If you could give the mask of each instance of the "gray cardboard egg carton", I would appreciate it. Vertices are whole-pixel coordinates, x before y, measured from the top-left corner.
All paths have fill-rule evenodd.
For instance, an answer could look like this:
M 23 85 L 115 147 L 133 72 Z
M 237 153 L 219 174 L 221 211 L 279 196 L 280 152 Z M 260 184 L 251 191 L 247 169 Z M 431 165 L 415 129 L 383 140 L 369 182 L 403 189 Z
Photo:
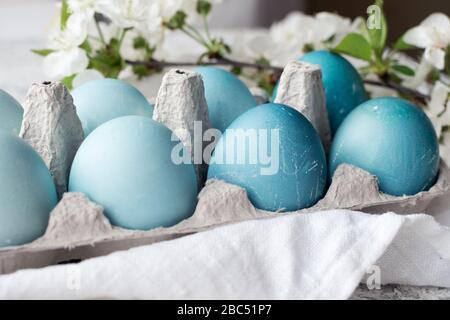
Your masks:
M 80 193 L 65 193 L 56 208 L 52 211 L 45 235 L 31 243 L 25 245 L 0 249 L 0 275 L 26 268 L 37 268 L 61 263 L 74 262 L 134 247 L 177 238 L 223 225 L 251 219 L 269 219 L 286 213 L 267 212 L 256 209 L 248 199 L 246 191 L 240 187 L 216 180 L 209 180 L 200 193 L 197 207 L 193 216 L 170 228 L 160 228 L 147 231 L 131 231 L 112 226 L 104 214 L 101 206 L 92 202 Z M 79 144 L 80 127 L 70 95 L 61 84 L 34 84 L 29 92 L 25 110 L 24 126 L 21 135 L 43 156 L 52 173 L 59 192 L 66 185 L 67 169 Z M 450 170 L 442 160 L 437 183 L 428 191 L 413 196 L 395 197 L 379 192 L 377 178 L 363 170 L 349 165 L 341 165 L 334 174 L 332 183 L 323 199 L 312 207 L 294 212 L 289 214 L 300 214 L 332 209 L 350 209 L 373 213 L 395 212 L 400 213 L 424 213 L 431 200 L 450 191 Z M 154 111 L 154 119 L 177 131 L 181 140 L 189 149 L 193 144 L 182 131 L 192 133 L 194 120 L 202 120 L 206 129 L 209 123 L 203 85 L 200 75 L 190 71 L 172 70 L 166 74 L 159 92 Z M 330 133 L 327 117 L 320 67 L 294 61 L 287 66 L 282 76 L 276 101 L 290 105 L 304 114 L 313 123 L 327 149 L 330 144 Z M 199 181 L 203 185 L 207 168 L 205 164 L 195 167 Z M 44 123 L 49 123 L 50 127 L 40 127 Z M 41 121 L 44 120 L 60 119 L 62 121 Z

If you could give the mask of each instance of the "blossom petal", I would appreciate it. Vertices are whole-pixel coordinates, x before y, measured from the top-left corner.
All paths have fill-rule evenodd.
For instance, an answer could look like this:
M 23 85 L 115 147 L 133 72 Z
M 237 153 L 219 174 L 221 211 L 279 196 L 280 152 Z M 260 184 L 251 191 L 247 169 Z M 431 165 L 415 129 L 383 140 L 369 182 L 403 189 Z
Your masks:
M 434 45 L 434 34 L 432 29 L 428 27 L 424 26 L 417 26 L 407 31 L 403 38 L 403 40 L 407 43 L 415 46 L 419 48 L 425 48 Z
M 436 68 L 439 70 L 443 70 L 445 66 L 445 51 L 439 48 L 433 47 L 427 47 L 425 50 L 424 54 L 424 58 L 431 64 Z
M 44 60 L 44 72 L 53 80 L 59 80 L 71 75 L 79 73 L 87 68 L 89 61 L 85 51 L 79 48 L 75 48 L 70 50 L 64 51 L 59 51 L 49 54 Z
M 420 64 L 417 69 L 414 77 L 403 82 L 404 86 L 409 87 L 407 88 L 415 89 L 419 87 L 426 79 L 429 74 L 432 70 L 433 67 L 423 56 Z
M 445 30 L 449 30 L 450 28 L 450 20 L 448 16 L 446 14 L 438 12 L 439 13 L 434 13 L 428 16 L 421 24 L 423 26 L 427 26 L 437 28 L 443 31 Z

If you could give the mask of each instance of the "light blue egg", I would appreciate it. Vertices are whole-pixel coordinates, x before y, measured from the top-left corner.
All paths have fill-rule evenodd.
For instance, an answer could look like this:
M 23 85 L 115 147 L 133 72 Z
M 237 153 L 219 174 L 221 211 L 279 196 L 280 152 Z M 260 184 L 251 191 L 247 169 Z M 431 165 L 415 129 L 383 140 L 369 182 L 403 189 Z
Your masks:
M 194 166 L 190 163 L 176 165 L 171 156 L 172 150 L 180 142 L 171 140 L 171 131 L 164 126 L 146 117 L 138 116 L 128 116 L 109 121 L 96 129 L 84 141 L 75 157 L 70 174 L 69 190 L 84 193 L 93 201 L 104 206 L 106 215 L 114 225 L 129 229 L 147 230 L 158 227 L 169 227 L 192 215 L 195 209 L 198 190 Z
M 20 245 L 31 242 L 44 234 L 47 227 L 50 213 L 57 203 L 56 191 L 53 180 L 45 164 L 38 154 L 23 140 L 10 134 L 0 130 L 0 144 L 1 148 L 0 155 L 0 247 Z
M 23 113 L 23 109 L 21 105 L 10 95 L 6 92 L 0 89 L 0 129 L 4 130 L 14 135 L 18 136 L 20 131 L 22 121 Z
M 326 95 L 326 104 L 332 132 L 334 134 L 342 122 L 351 111 L 362 103 L 368 100 L 368 96 L 363 81 L 357 70 L 353 66 L 353 65 L 340 55 L 326 51 L 313 51 L 298 59 L 308 63 L 320 65 L 322 70 L 323 82 Z M 277 92 L 277 86 L 274 91 L 272 99 L 275 99 Z
M 205 90 L 205 95 L 208 106 L 209 116 L 212 126 L 222 132 L 238 117 L 245 112 L 257 105 L 257 102 L 247 87 L 238 77 L 227 71 L 219 68 L 211 67 L 199 67 L 194 70 L 201 74 L 203 79 Z
M 142 94 L 141 92 L 130 84 L 124 81 L 113 79 L 102 79 L 89 82 L 75 89 L 72 93 L 75 105 L 77 109 L 77 113 L 82 123 L 85 138 L 95 129 L 102 124 L 108 121 L 122 116 L 135 115 L 146 116 L 151 118 L 153 114 L 153 109 L 146 98 Z
M 370 100 L 357 108 L 346 118 L 337 132 L 333 142 L 330 154 L 330 174 L 332 175 L 338 166 L 344 162 L 361 168 L 378 177 L 380 189 L 385 193 L 398 196 L 411 195 L 427 190 L 435 183 L 439 168 L 439 144 L 433 125 L 424 112 L 414 105 L 405 100 L 391 97 Z
M 327 175 L 326 157 L 319 136 L 309 121 L 297 111 L 287 106 L 280 104 L 269 103 L 252 109 L 243 114 L 231 124 L 217 144 L 208 173 L 208 177 L 225 181 L 245 188 L 252 203 L 258 208 L 269 211 L 293 211 L 313 206 L 323 195 L 325 190 Z M 245 157 L 238 160 L 238 156 Z

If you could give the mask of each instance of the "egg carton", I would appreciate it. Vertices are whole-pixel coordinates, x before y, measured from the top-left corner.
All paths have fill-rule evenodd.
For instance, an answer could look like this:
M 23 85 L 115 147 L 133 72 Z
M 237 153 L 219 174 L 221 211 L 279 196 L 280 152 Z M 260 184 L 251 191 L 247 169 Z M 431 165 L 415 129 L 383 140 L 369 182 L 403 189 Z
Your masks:
M 177 238 L 229 224 L 254 219 L 268 219 L 287 214 L 301 214 L 334 209 L 347 209 L 375 213 L 395 212 L 400 213 L 423 213 L 433 199 L 450 192 L 450 168 L 441 160 L 439 176 L 436 183 L 430 190 L 411 196 L 398 197 L 385 194 L 379 191 L 377 178 L 362 169 L 347 164 L 339 165 L 333 177 L 332 182 L 325 196 L 313 207 L 289 213 L 263 211 L 254 207 L 248 197 L 244 188 L 217 180 L 208 180 L 199 195 L 196 210 L 191 217 L 172 227 L 155 229 L 148 231 L 132 231 L 112 226 L 105 215 L 101 206 L 91 201 L 82 193 L 66 193 L 51 214 L 47 230 L 42 237 L 28 244 L 0 249 L 0 274 L 7 274 L 24 268 L 37 268 L 58 264 L 75 262 L 94 257 L 103 256 L 117 251 Z M 208 127 L 208 122 L 201 78 L 197 73 L 180 70 L 171 70 L 165 77 L 157 98 L 153 117 L 173 128 L 193 131 L 192 121 L 197 120 L 205 120 Z M 327 123 L 323 121 L 325 102 L 320 72 L 310 66 L 300 63 L 293 63 L 287 67 L 289 76 L 282 75 L 277 101 L 282 102 L 289 98 L 289 104 L 300 111 L 311 120 L 316 128 L 321 128 L 321 137 L 326 145 L 329 138 Z M 67 106 L 67 112 L 72 113 L 74 109 L 71 99 L 67 97 L 68 92 L 59 85 L 43 84 L 61 93 L 56 95 L 51 90 L 37 98 L 42 102 L 33 106 L 45 104 L 52 105 Z M 63 141 L 65 135 L 56 123 L 54 129 L 43 131 Z M 197 168 L 199 180 L 204 179 L 205 166 Z M 41 124 L 28 117 L 27 121 L 30 126 Z M 183 116 L 170 113 L 179 113 L 180 105 L 184 107 Z M 322 109 L 317 115 L 309 108 Z M 62 147 L 53 140 L 52 148 Z M 186 138 L 184 142 L 188 145 L 193 142 Z M 50 112 L 56 108 L 42 108 Z M 298 87 L 292 86 L 293 82 L 298 83 Z M 26 102 L 25 109 L 32 104 Z M 317 92 L 311 97 L 311 91 Z M 35 95 L 28 94 L 36 100 Z M 42 113 L 38 118 L 42 120 Z M 35 129 L 31 132 L 40 132 Z M 36 150 L 46 149 L 41 147 Z

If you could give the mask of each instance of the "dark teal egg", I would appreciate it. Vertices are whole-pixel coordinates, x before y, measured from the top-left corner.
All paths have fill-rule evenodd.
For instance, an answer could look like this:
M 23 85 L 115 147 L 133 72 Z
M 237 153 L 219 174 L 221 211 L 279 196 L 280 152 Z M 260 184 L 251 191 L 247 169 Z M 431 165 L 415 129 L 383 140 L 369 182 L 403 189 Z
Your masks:
M 330 153 L 329 165 L 331 177 L 340 164 L 347 163 L 363 169 L 378 177 L 380 190 L 385 193 L 397 196 L 408 195 L 413 195 L 427 190 L 435 183 L 439 168 L 439 143 L 433 125 L 424 112 L 406 100 L 390 97 L 373 99 L 362 104 L 349 114 L 340 127 L 335 136 Z
M 208 178 L 222 180 L 245 188 L 252 203 L 258 208 L 269 211 L 294 211 L 312 206 L 323 196 L 326 184 L 327 168 L 325 154 L 319 136 L 309 121 L 297 111 L 285 105 L 270 103 L 253 108 L 242 115 L 231 124 L 217 144 L 209 169 Z
M 215 128 L 223 132 L 235 119 L 245 112 L 257 105 L 257 102 L 245 84 L 241 80 L 231 73 L 220 68 L 210 67 L 199 67 L 194 70 L 201 74 L 204 83 L 206 100 L 208 105 L 209 117 L 213 128 Z
M 365 90 L 363 81 L 357 70 L 353 66 L 353 65 L 340 55 L 326 51 L 313 51 L 303 56 L 298 60 L 313 64 L 317 64 L 321 66 L 323 78 L 323 82 L 326 95 L 326 102 L 332 133 L 334 134 L 342 122 L 352 110 L 368 99 L 368 96 Z M 276 98 L 277 89 L 276 87 L 272 98 Z

